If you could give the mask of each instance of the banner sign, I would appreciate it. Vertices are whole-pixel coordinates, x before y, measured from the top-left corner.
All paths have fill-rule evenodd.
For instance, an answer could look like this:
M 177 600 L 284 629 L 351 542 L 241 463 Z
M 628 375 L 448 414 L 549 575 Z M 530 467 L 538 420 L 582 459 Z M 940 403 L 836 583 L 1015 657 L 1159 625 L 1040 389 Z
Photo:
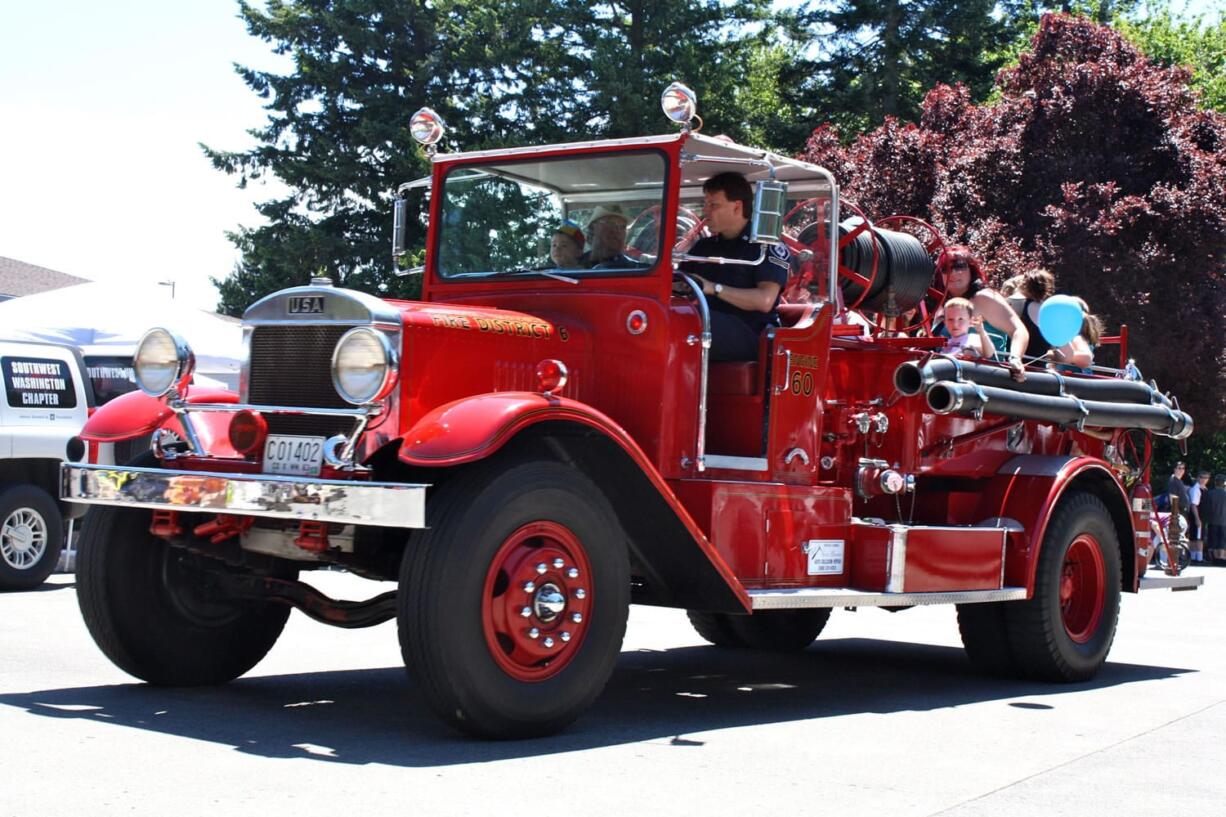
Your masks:
M 69 367 L 64 361 L 50 359 L 6 357 L 0 360 L 0 370 L 2 374 L 9 407 L 53 409 L 60 408 L 75 408 L 77 403 L 76 392 Z

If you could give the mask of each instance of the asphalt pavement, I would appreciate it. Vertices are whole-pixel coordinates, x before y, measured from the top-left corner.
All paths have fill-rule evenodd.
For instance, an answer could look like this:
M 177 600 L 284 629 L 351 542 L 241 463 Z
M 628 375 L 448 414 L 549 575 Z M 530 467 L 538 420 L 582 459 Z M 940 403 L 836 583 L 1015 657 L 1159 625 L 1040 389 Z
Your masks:
M 311 815 L 397 814 L 722 815 L 783 808 L 820 814 L 947 815 L 1218 815 L 1226 799 L 1221 757 L 1226 731 L 1226 569 L 1191 568 L 1208 579 L 1196 592 L 1152 591 L 1124 598 L 1120 627 L 1109 661 L 1094 682 L 1050 685 L 985 678 L 972 671 L 958 640 L 953 608 L 836 611 L 821 638 L 805 652 L 780 656 L 707 647 L 678 610 L 633 608 L 621 660 L 606 691 L 589 712 L 560 736 L 530 741 L 491 743 L 462 738 L 437 722 L 405 678 L 392 622 L 358 632 L 332 629 L 293 613 L 285 633 L 266 659 L 247 676 L 221 688 L 164 690 L 135 682 L 102 657 L 80 622 L 72 576 L 58 575 L 37 592 L 0 594 L 0 815 Z M 332 596 L 363 599 L 389 588 L 329 571 L 309 579 Z

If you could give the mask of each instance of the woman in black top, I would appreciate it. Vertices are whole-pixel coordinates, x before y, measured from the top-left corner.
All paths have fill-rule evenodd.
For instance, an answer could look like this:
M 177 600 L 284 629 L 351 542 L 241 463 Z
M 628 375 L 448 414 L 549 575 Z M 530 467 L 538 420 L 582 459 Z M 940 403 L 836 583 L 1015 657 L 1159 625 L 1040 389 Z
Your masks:
M 1024 304 L 1020 307 L 1019 316 L 1028 334 L 1028 342 L 1025 353 L 1026 358 L 1031 361 L 1042 357 L 1048 353 L 1051 347 L 1038 327 L 1038 314 L 1041 303 L 1055 293 L 1055 283 L 1053 275 L 1045 269 L 1035 269 L 1024 274 L 1018 286 L 1018 294 L 1025 298 Z

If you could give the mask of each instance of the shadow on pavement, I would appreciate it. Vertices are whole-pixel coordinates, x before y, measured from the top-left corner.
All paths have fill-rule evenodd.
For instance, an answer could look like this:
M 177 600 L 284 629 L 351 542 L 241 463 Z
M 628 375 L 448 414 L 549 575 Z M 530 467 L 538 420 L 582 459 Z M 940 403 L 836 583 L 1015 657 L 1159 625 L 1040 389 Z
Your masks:
M 815 644 L 804 652 L 782 655 L 697 647 L 623 653 L 609 685 L 592 709 L 560 736 L 520 742 L 482 742 L 459 737 L 435 719 L 400 667 L 245 678 L 218 688 L 159 688 L 137 683 L 0 695 L 0 703 L 48 717 L 86 719 L 223 744 L 263 757 L 303 757 L 334 762 L 419 767 L 435 767 L 542 755 L 655 739 L 683 747 L 703 745 L 702 732 L 724 728 L 835 717 L 850 714 L 932 710 L 982 702 L 1027 698 L 1026 709 L 1051 709 L 1032 700 L 1036 697 L 1173 677 L 1194 670 L 1110 663 L 1090 683 L 1058 686 L 977 676 L 959 648 L 859 639 L 838 639 Z

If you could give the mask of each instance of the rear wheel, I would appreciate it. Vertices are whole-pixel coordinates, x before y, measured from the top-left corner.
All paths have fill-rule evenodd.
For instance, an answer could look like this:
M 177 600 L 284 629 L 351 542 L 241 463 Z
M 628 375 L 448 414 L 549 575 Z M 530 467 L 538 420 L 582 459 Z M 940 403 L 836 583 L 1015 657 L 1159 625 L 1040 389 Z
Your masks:
M 402 654 L 432 710 L 455 728 L 480 737 L 521 738 L 555 733 L 579 716 L 599 695 L 615 666 L 626 627 L 630 590 L 628 557 L 618 520 L 595 486 L 585 476 L 557 462 L 527 460 L 509 464 L 480 466 L 448 483 L 431 500 L 428 528 L 413 533 L 401 568 L 398 619 Z
M 1091 679 L 1103 664 L 1112 644 L 1118 619 L 1121 588 L 1120 548 L 1107 507 L 1094 495 L 1078 493 L 1065 498 L 1055 512 L 1044 537 L 1036 571 L 1034 595 L 1029 601 L 1005 604 L 1005 619 L 1011 649 L 1021 673 L 1039 680 L 1073 682 Z
M 738 615 L 686 612 L 700 636 L 717 646 L 736 647 L 774 651 L 795 651 L 804 649 L 816 639 L 829 619 L 831 611 L 828 607 L 794 610 L 773 610 L 759 611 L 751 615 Z
M 208 564 L 209 560 L 174 547 L 149 533 L 150 512 L 98 506 L 87 516 L 80 543 L 77 571 L 78 599 L 88 631 L 108 658 L 124 671 L 150 683 L 173 686 L 212 685 L 232 680 L 255 666 L 275 643 L 285 624 L 291 608 L 274 602 L 237 600 L 224 593 L 212 576 L 222 566 Z
M 23 590 L 35 588 L 42 584 L 55 568 L 63 545 L 63 524 L 56 502 L 44 489 L 31 484 L 19 484 L 0 488 L 0 590 Z

